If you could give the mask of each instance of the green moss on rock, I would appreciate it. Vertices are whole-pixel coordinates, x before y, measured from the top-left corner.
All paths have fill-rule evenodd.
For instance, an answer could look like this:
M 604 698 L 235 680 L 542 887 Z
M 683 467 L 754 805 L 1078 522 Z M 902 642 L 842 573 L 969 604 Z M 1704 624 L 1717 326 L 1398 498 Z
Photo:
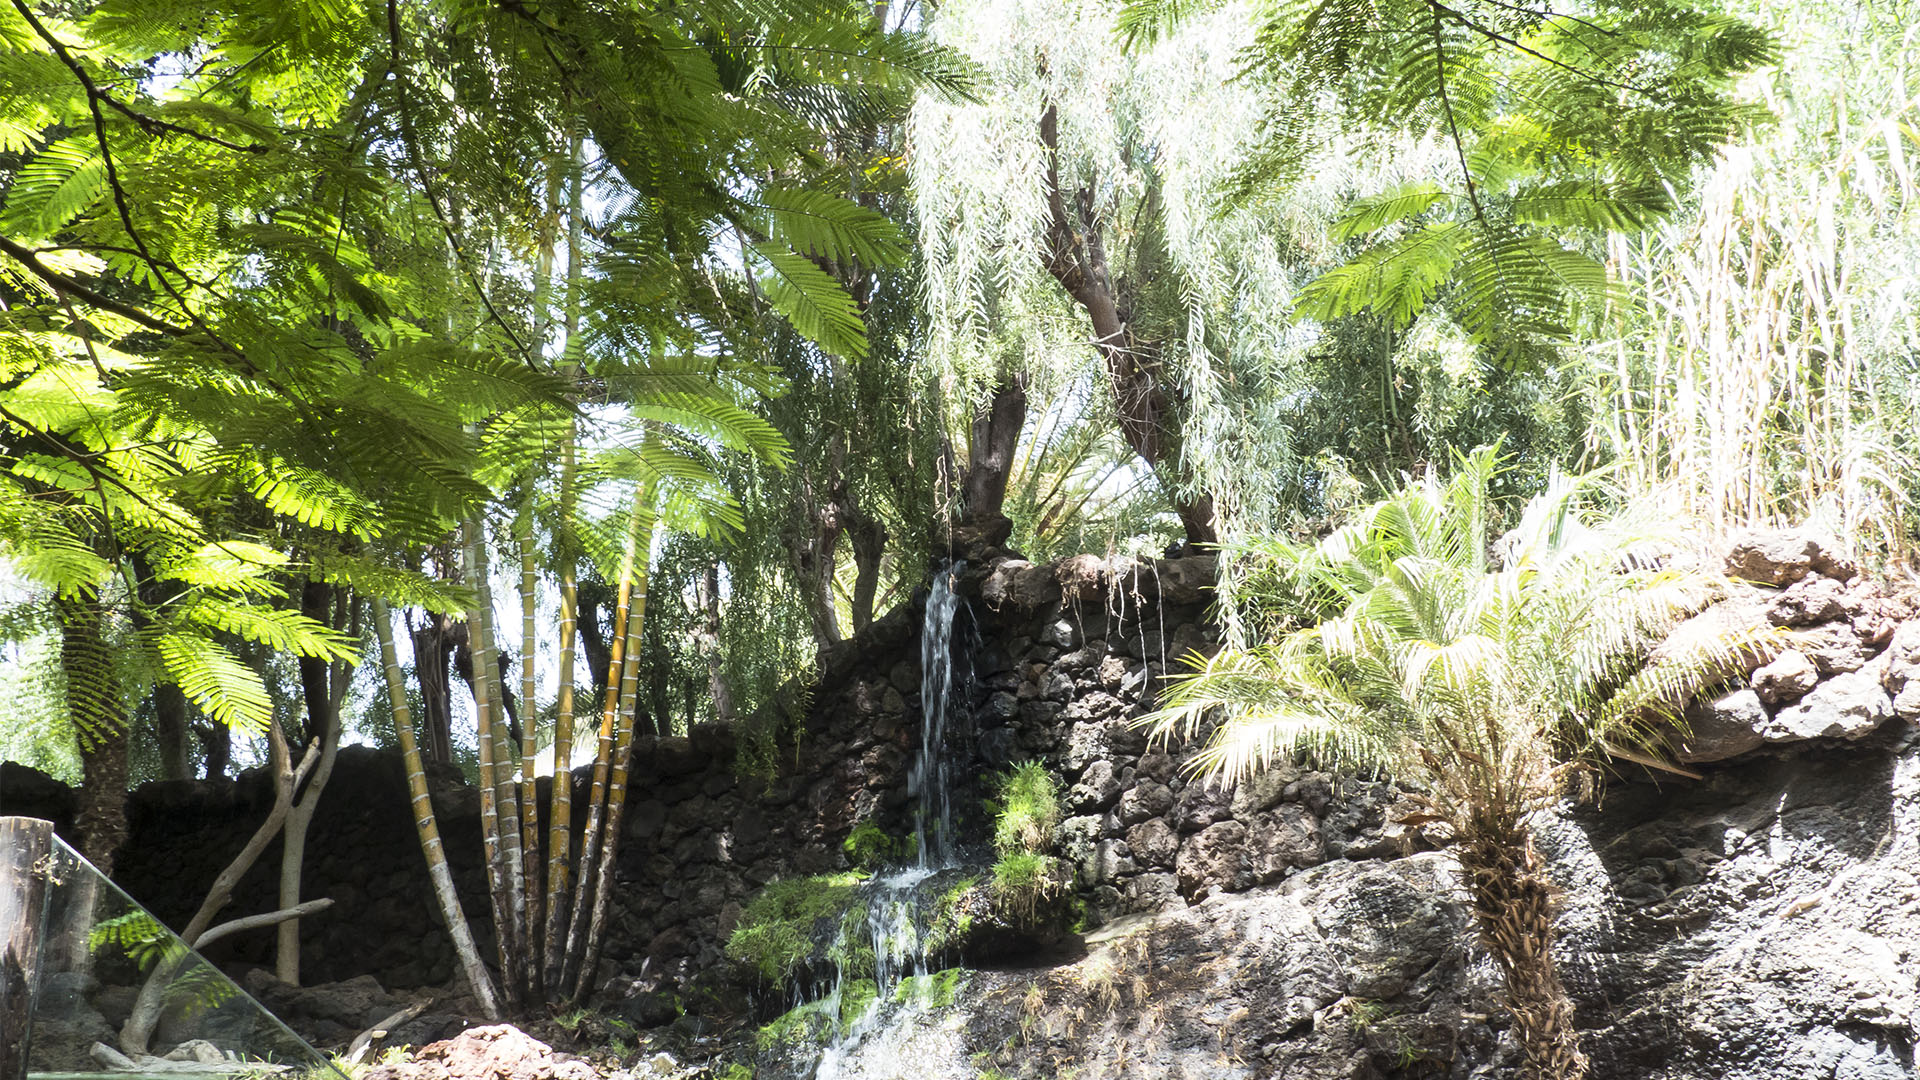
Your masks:
M 856 872 L 781 880 L 769 884 L 748 903 L 724 950 L 730 959 L 754 969 L 767 982 L 778 982 L 813 957 L 817 941 L 840 925 L 858 903 L 857 887 L 867 876 Z

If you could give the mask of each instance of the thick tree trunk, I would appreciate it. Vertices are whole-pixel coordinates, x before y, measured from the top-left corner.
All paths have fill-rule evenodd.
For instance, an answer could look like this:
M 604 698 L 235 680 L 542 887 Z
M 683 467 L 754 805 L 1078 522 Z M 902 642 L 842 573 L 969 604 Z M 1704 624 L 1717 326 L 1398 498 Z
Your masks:
M 1049 220 L 1045 265 L 1052 276 L 1087 314 L 1093 328 L 1093 343 L 1104 364 L 1123 437 L 1138 456 L 1159 476 L 1170 492 L 1175 492 L 1181 466 L 1183 393 L 1167 380 L 1161 343 L 1138 337 L 1124 287 L 1117 287 L 1105 250 L 1090 185 L 1073 194 L 1072 209 L 1059 177 L 1057 109 L 1049 104 L 1040 118 L 1040 134 L 1047 153 Z M 1212 496 L 1203 493 L 1192 497 L 1173 495 L 1172 502 L 1192 543 L 1215 543 L 1218 537 Z
M 153 688 L 154 732 L 159 751 L 161 778 L 167 780 L 185 780 L 194 779 L 188 750 L 189 704 L 183 692 L 172 683 L 157 683 Z
M 1534 847 L 1530 829 L 1524 825 L 1482 824 L 1464 833 L 1455 848 L 1480 934 L 1506 980 L 1505 995 L 1517 1038 L 1525 1055 L 1525 1080 L 1583 1080 L 1588 1074 L 1588 1060 L 1579 1048 L 1573 1005 L 1558 977 L 1553 958 L 1555 930 L 1555 890 Z
M 873 622 L 881 571 L 889 536 L 882 522 L 862 512 L 847 525 L 847 533 L 853 552 L 856 573 L 851 606 L 852 630 L 857 634 Z
M 159 751 L 161 778 L 168 780 L 192 780 L 187 745 L 190 712 L 187 698 L 178 686 L 163 681 L 155 683 L 152 690 L 153 732 Z M 186 588 L 183 582 L 158 580 L 148 560 L 137 552 L 130 557 L 135 574 L 138 603 L 131 612 L 136 627 L 143 630 L 152 625 L 152 613 L 176 599 Z
M 1027 376 L 1023 371 L 1003 375 L 985 406 L 977 411 L 972 422 L 967 466 L 963 481 L 964 517 L 974 521 L 984 521 L 1002 516 L 1013 463 L 1027 415 Z
M 201 745 L 203 756 L 202 776 L 206 779 L 224 778 L 231 764 L 231 731 L 226 725 L 207 719 L 193 726 L 194 736 Z
M 611 607 L 614 599 L 607 585 L 595 578 L 576 584 L 576 595 L 578 610 L 577 626 L 581 650 L 585 655 L 592 684 L 589 701 L 604 693 L 608 680 L 611 651 L 609 639 L 600 622 L 600 614 L 603 609 Z
M 797 585 L 808 613 L 817 650 L 824 650 L 843 639 L 834 593 L 837 564 L 837 549 L 842 530 L 841 509 L 832 489 L 822 494 L 812 478 L 802 472 L 798 478 L 800 497 L 796 510 L 798 521 L 787 543 Z M 837 483 L 839 475 L 838 463 L 828 466 Z
M 428 613 L 426 625 L 412 632 L 415 674 L 421 690 L 420 734 L 424 759 L 438 763 L 452 762 L 450 661 L 456 647 L 465 637 L 465 627 L 455 623 L 444 614 Z
M 63 596 L 55 599 L 61 631 L 61 658 L 67 707 L 76 729 L 83 776 L 76 824 L 82 837 L 81 853 L 110 878 L 115 854 L 127 837 L 125 810 L 128 768 L 128 734 L 112 657 L 105 638 L 105 613 L 96 596 Z

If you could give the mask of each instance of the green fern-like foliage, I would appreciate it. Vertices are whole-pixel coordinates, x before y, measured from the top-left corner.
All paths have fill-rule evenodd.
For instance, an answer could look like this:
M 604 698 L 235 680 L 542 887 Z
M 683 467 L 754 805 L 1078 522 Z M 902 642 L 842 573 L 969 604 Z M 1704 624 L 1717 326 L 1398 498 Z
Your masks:
M 724 465 L 734 455 L 781 467 L 786 444 L 758 411 L 781 384 L 748 360 L 756 305 L 770 306 L 825 351 L 857 357 L 868 349 L 861 313 L 829 267 L 898 262 L 899 231 L 820 172 L 818 147 L 855 118 L 898 112 L 917 87 L 964 93 L 965 72 L 918 35 L 878 33 L 866 8 L 838 0 L 707 0 L 694 4 L 341 5 L 330 0 L 242 0 L 215 13 L 181 0 L 102 0 L 74 5 L 19 2 L 0 13 L 0 549 L 43 591 L 128 614 L 146 672 L 177 684 L 210 716 L 252 726 L 272 715 L 266 688 L 238 648 L 345 660 L 341 635 L 298 614 L 288 587 L 305 577 L 437 611 L 470 607 L 471 594 L 412 568 L 423 551 L 506 492 L 536 484 L 558 557 L 608 557 L 611 505 L 642 491 L 666 525 L 718 536 L 744 523 Z M 530 270 L 553 245 L 543 197 L 579 169 L 595 194 L 579 279 L 564 300 L 582 326 L 557 349 L 553 314 Z M 69 686 L 101 703 L 81 727 L 112 728 L 124 690 L 105 675 L 69 672 Z M 570 501 L 556 494 L 556 449 L 576 435 L 588 443 Z
M 1528 342 L 1564 338 L 1581 317 L 1610 302 L 1607 274 L 1588 248 L 1595 236 L 1640 229 L 1668 214 L 1690 170 L 1764 113 L 1734 96 L 1734 81 L 1773 59 L 1771 36 L 1738 20 L 1686 2 L 1602 3 L 1564 10 L 1544 3 L 1312 0 L 1264 6 L 1255 40 L 1244 53 L 1245 74 L 1267 90 L 1269 113 L 1232 185 L 1237 198 L 1251 200 L 1298 177 L 1335 123 L 1347 131 L 1404 132 L 1437 140 L 1453 163 L 1444 176 L 1357 194 L 1333 232 L 1353 246 L 1347 262 L 1308 285 L 1299 296 L 1298 315 L 1327 321 L 1365 310 L 1401 328 L 1434 304 L 1507 362 L 1524 358 Z M 1171 0 L 1136 0 L 1122 14 L 1121 29 L 1136 40 L 1152 38 L 1197 5 Z

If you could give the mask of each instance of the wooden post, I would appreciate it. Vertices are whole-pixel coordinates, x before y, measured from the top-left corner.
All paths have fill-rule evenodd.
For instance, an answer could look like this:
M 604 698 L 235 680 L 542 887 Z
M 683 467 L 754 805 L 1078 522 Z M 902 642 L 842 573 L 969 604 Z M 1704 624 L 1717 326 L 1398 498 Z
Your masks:
M 53 850 L 53 824 L 47 821 L 21 817 L 0 817 L 0 1080 L 25 1080 L 29 1038 L 37 989 L 47 896 L 47 873 Z

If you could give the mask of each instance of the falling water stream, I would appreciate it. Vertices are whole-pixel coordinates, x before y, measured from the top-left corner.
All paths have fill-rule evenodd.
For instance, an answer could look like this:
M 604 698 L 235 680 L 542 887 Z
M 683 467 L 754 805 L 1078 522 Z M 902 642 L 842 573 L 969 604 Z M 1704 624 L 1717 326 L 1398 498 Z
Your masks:
M 913 864 L 875 878 L 866 890 L 867 917 L 865 929 L 872 948 L 874 996 L 870 1004 L 825 1046 L 811 1075 L 816 1080 L 843 1080 L 863 1074 L 852 1056 L 860 1044 L 883 1036 L 888 1024 L 904 1022 L 895 1000 L 911 978 L 929 976 L 928 915 L 933 902 L 926 885 L 933 876 L 956 865 L 951 793 L 953 764 L 948 749 L 948 723 L 955 677 L 952 648 L 955 618 L 962 601 L 953 587 L 966 564 L 957 562 L 936 572 L 925 607 L 921 651 L 922 732 L 920 749 L 909 774 L 909 791 L 916 801 L 915 855 Z M 854 991 L 846 970 L 840 970 L 829 998 L 829 1015 L 838 1015 L 845 995 Z M 842 941 L 838 951 L 846 955 L 854 943 Z M 918 1003 L 908 1000 L 904 1010 L 912 1012 Z

